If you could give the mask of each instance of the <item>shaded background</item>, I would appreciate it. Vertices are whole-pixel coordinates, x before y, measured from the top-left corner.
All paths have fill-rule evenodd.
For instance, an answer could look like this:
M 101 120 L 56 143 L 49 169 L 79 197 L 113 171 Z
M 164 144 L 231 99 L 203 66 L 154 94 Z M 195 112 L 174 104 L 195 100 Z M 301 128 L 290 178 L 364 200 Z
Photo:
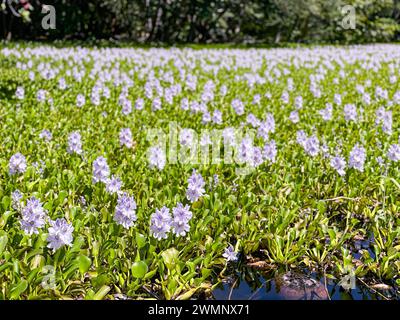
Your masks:
M 3 39 L 44 40 L 81 40 L 90 41 L 99 39 L 114 40 L 122 40 L 136 43 L 151 44 L 212 43 L 277 44 L 290 42 L 299 43 L 355 43 L 388 42 L 400 40 L 400 0 L 360 0 L 348 1 L 326 0 L 222 0 L 218 1 L 200 0 L 60 0 L 53 1 L 23 0 L 0 0 L 2 4 L 0 11 L 0 34 Z M 56 7 L 56 30 L 44 30 L 41 26 L 41 21 L 44 16 L 41 12 L 41 7 L 44 3 Z M 348 4 L 354 6 L 356 14 L 356 29 L 344 30 L 341 26 L 343 15 L 340 8 Z M 16 17 L 9 8 L 7 1 L 14 1 L 13 6 L 21 17 Z

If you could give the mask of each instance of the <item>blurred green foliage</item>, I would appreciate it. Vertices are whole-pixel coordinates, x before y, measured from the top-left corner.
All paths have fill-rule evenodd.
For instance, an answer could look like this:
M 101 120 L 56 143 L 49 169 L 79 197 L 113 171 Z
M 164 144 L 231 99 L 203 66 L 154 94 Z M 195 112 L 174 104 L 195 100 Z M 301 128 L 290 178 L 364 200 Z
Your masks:
M 0 25 L 2 38 L 12 39 L 78 39 L 83 40 L 104 39 L 125 40 L 140 43 L 220 43 L 227 42 L 256 44 L 261 43 L 278 44 L 284 42 L 323 43 L 350 43 L 385 42 L 398 40 L 400 36 L 400 0 L 349 0 L 345 2 L 340 0 L 218 0 L 67 0 L 46 1 L 46 5 L 53 5 L 56 10 L 57 26 L 55 30 L 45 30 L 40 26 L 44 14 L 41 9 L 42 3 L 37 0 L 30 0 L 30 9 L 25 11 L 27 0 L 3 0 Z M 356 28 L 347 30 L 342 27 L 342 22 L 347 14 L 341 10 L 346 4 L 355 7 Z M 18 18 L 12 13 L 8 2 L 12 2 L 17 11 L 21 10 L 25 13 Z

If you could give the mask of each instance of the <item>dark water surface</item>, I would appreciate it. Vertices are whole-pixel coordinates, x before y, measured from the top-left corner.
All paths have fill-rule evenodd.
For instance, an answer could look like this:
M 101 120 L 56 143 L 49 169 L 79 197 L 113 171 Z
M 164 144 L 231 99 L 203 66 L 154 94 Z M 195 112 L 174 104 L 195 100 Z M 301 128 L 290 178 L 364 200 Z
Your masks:
M 283 300 L 294 299 L 284 295 L 278 284 L 274 274 L 263 273 L 248 273 L 244 272 L 229 279 L 229 281 L 223 283 L 213 291 L 213 295 L 216 300 Z M 355 289 L 344 290 L 337 282 L 327 279 L 326 286 L 329 296 L 324 296 L 328 299 L 337 300 L 384 300 L 384 296 L 390 299 L 399 299 L 394 292 L 381 291 L 382 296 L 374 292 L 359 282 L 356 282 Z M 326 294 L 324 278 L 311 273 L 307 274 L 314 279 L 320 282 Z M 298 299 L 308 299 L 304 297 Z

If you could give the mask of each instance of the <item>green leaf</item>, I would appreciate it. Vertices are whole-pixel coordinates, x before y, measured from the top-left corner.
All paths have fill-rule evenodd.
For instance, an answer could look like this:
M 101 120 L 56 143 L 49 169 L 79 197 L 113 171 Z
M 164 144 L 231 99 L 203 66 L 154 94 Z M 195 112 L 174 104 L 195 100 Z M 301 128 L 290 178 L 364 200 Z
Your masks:
M 131 269 L 132 271 L 132 275 L 136 278 L 143 278 L 146 274 L 148 270 L 148 268 L 147 264 L 143 261 L 137 261 L 139 262 L 134 262 Z
M 109 286 L 105 285 L 104 285 L 94 294 L 93 299 L 94 300 L 102 300 L 107 294 L 111 289 Z
M 23 279 L 19 281 L 17 285 L 16 285 L 11 289 L 11 293 L 10 298 L 13 299 L 17 299 L 28 287 L 28 282 L 24 279 Z
M 174 248 L 170 248 L 161 253 L 161 255 L 166 266 L 169 270 L 175 269 L 174 268 L 178 260 L 179 252 Z
M 143 248 L 146 244 L 146 237 L 144 235 L 137 232 L 136 235 L 136 242 L 139 249 Z
M 2 256 L 2 254 L 6 246 L 8 241 L 8 237 L 7 234 L 2 234 L 4 235 L 0 235 L 0 256 Z
M 81 255 L 76 258 L 78 264 L 80 273 L 82 274 L 86 273 L 89 269 L 91 265 L 91 260 L 89 257 L 82 255 Z

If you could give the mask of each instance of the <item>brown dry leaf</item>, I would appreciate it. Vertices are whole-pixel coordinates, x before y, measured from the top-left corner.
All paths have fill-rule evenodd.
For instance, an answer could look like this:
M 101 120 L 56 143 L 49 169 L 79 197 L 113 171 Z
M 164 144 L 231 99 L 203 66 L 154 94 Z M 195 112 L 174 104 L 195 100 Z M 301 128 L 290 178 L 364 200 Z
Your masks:
M 250 267 L 258 269 L 272 269 L 272 266 L 265 261 L 254 261 L 256 262 L 251 262 L 247 263 L 247 266 Z

